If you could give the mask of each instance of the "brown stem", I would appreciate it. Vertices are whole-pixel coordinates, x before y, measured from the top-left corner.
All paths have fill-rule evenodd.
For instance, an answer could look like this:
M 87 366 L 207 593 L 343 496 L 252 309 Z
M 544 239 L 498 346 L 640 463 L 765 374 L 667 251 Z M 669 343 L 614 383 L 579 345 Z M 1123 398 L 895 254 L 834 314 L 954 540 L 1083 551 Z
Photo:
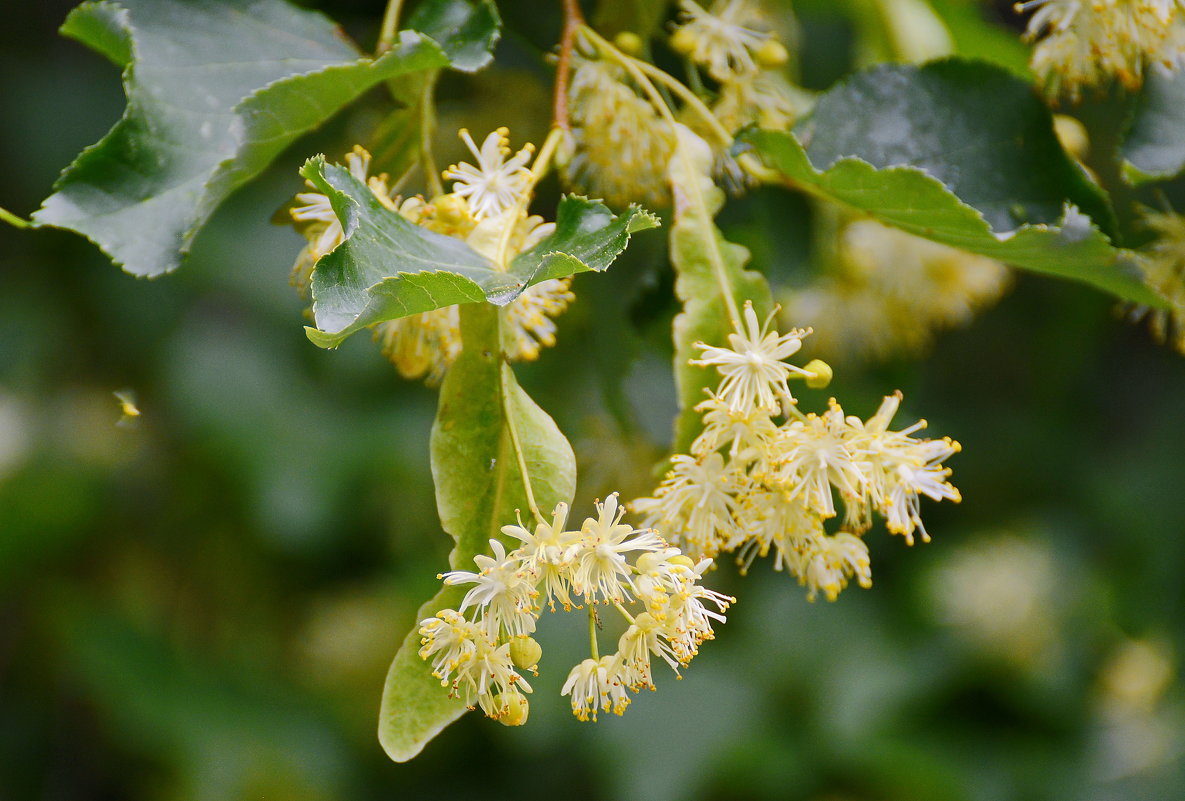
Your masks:
M 553 101 L 553 117 L 555 125 L 566 131 L 570 130 L 568 111 L 568 91 L 571 68 L 571 55 L 578 29 L 585 24 L 578 0 L 563 0 L 564 24 L 560 44 Z

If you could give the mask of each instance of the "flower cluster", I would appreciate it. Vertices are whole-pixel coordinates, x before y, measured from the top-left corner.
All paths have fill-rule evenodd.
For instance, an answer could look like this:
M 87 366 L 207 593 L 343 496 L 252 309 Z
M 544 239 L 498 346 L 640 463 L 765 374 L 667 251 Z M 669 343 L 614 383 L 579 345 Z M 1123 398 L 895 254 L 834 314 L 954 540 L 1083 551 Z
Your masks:
M 711 108 L 712 113 L 723 128 L 732 135 L 749 125 L 781 130 L 789 128 L 801 114 L 803 103 L 780 70 L 790 58 L 786 47 L 774 36 L 760 9 L 748 0 L 716 0 L 707 9 L 692 0 L 680 0 L 680 24 L 675 27 L 670 40 L 672 48 L 703 68 L 718 86 Z M 735 192 L 742 189 L 751 181 L 724 147 L 715 152 L 714 174 Z M 700 129 L 694 116 L 685 114 L 684 121 L 696 130 Z
M 820 329 L 812 341 L 817 351 L 828 357 L 843 358 L 864 357 L 883 358 L 903 352 L 916 352 L 929 346 L 936 331 L 968 323 L 976 311 L 995 302 L 1010 284 L 1010 272 L 1000 262 L 916 237 L 867 218 L 848 222 L 840 231 L 834 260 L 815 284 L 789 293 L 785 303 L 788 318 Z
M 1141 263 L 1145 272 L 1145 281 L 1169 302 L 1168 309 L 1155 309 L 1145 305 L 1129 305 L 1125 313 L 1133 323 L 1146 319 L 1156 339 L 1161 342 L 1167 342 L 1179 352 L 1185 353 L 1185 217 L 1174 212 L 1157 212 L 1143 208 L 1141 215 L 1143 226 L 1155 234 L 1155 238 L 1141 250 Z
M 371 155 L 358 145 L 346 157 L 347 167 L 358 180 L 364 182 L 384 206 L 412 222 L 437 233 L 462 239 L 474 250 L 497 262 L 508 261 L 552 234 L 555 226 L 524 210 L 534 181 L 526 166 L 534 149 L 528 144 L 512 157 L 505 127 L 490 133 L 479 147 L 464 128 L 459 132 L 478 164 L 451 165 L 443 176 L 454 181 L 453 191 L 428 200 L 420 195 L 403 199 L 392 192 L 387 175 L 370 175 Z M 423 378 L 435 385 L 461 352 L 458 307 L 450 306 L 374 325 L 373 333 L 383 352 L 405 378 Z M 505 308 L 508 336 L 507 357 L 512 360 L 534 360 L 544 346 L 555 345 L 555 318 L 573 301 L 569 278 L 548 280 L 529 287 Z M 300 192 L 290 213 L 296 228 L 308 240 L 292 271 L 292 284 L 306 297 L 316 262 L 343 242 L 345 233 L 327 197 L 318 191 Z
M 1148 65 L 1159 64 L 1171 69 L 1179 68 L 1185 58 L 1185 3 L 1180 0 L 1029 0 L 1016 3 L 1017 12 L 1034 11 L 1027 28 L 1026 39 L 1036 42 L 1032 57 L 1032 67 L 1053 95 L 1063 92 L 1075 98 L 1083 87 L 1098 85 L 1114 77 L 1130 89 L 1139 88 Z
M 652 497 L 633 501 L 632 508 L 645 516 L 645 524 L 659 526 L 679 548 L 693 558 L 709 558 L 725 551 L 739 551 L 739 561 L 746 570 L 755 558 L 774 552 L 774 569 L 789 571 L 805 586 L 812 601 L 820 591 L 832 601 L 853 577 L 864 588 L 871 585 L 870 559 L 862 536 L 871 526 L 874 512 L 884 517 L 888 531 L 902 535 L 908 543 L 929 538 L 920 516 L 920 496 L 959 501 L 958 491 L 947 481 L 950 471 L 941 463 L 960 449 L 955 441 L 914 438 L 924 421 L 898 431 L 889 430 L 902 395 L 888 396 L 869 420 L 847 415 L 833 398 L 823 414 L 802 413 L 788 387 L 788 378 L 804 379 L 809 386 L 824 387 L 831 379 L 831 368 L 817 359 L 800 368 L 783 362 L 800 348 L 805 329 L 782 335 L 760 322 L 748 303 L 727 348 L 699 344 L 704 356 L 692 364 L 715 367 L 722 376 L 718 389 L 700 405 L 704 427 L 687 454 L 674 456 L 672 467 Z M 843 509 L 841 532 L 828 534 L 824 524 Z
M 520 671 L 535 671 L 542 649 L 531 636 L 544 605 L 554 611 L 557 603 L 565 610 L 588 607 L 592 655 L 571 670 L 561 692 L 570 697 L 573 711 L 580 720 L 596 719 L 600 710 L 621 714 L 630 702 L 630 692 L 653 687 L 652 656 L 668 664 L 676 673 L 694 657 L 702 641 L 713 638 L 713 622 L 724 622 L 724 612 L 734 599 L 700 586 L 699 580 L 711 564 L 710 558 L 694 562 L 650 529 L 637 529 L 621 521 L 625 511 L 614 494 L 596 505 L 597 516 L 586 519 L 578 530 L 567 529 L 568 505 L 558 504 L 550 522 L 538 522 L 533 531 L 521 522 L 501 528 L 504 536 L 521 544 L 508 553 L 500 540 L 490 540 L 492 555 L 475 556 L 476 571 L 455 570 L 438 576 L 448 585 L 469 586 L 458 610 L 446 609 L 420 622 L 421 646 L 419 653 L 452 696 L 511 726 L 526 721 L 528 705 L 522 693 L 532 691 Z M 597 607 L 617 608 L 628 624 L 613 655 L 599 656 L 596 639 Z M 626 605 L 638 607 L 632 614 Z
M 621 66 L 605 59 L 575 54 L 569 96 L 574 152 L 565 169 L 565 179 L 616 206 L 638 201 L 651 206 L 665 206 L 671 201 L 664 171 L 674 147 L 674 133 L 647 99 L 640 95 Z

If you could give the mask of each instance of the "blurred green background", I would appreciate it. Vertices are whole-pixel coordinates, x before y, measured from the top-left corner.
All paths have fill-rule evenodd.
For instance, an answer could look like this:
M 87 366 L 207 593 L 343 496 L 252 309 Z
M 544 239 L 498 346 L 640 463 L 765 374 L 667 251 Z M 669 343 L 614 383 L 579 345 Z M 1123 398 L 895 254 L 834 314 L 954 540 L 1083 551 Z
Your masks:
M 837 364 L 833 387 L 803 399 L 813 409 L 834 393 L 851 413 L 870 415 L 885 392 L 905 391 L 904 414 L 965 445 L 953 465 L 964 503 L 923 506 L 933 543 L 911 549 L 879 530 L 870 534 L 875 588 L 851 588 L 835 603 L 807 603 L 799 586 L 761 563 L 743 581 L 727 563 L 710 580 L 740 601 L 680 682 L 667 674 L 622 717 L 582 725 L 557 695 L 568 666 L 580 658 L 582 627 L 556 615 L 543 621 L 544 655 L 528 726 L 513 730 L 469 714 L 404 766 L 387 761 L 373 733 L 385 670 L 419 603 L 432 592 L 450 546 L 436 519 L 426 451 L 436 392 L 401 380 L 363 336 L 332 353 L 312 347 L 302 332 L 302 306 L 285 277 L 302 239 L 268 219 L 301 186 L 295 170 L 309 153 L 338 155 L 373 126 L 385 103 L 379 92 L 297 145 L 217 213 L 182 271 L 151 283 L 121 274 L 84 240 L 63 232 L 0 230 L 0 797 L 1 801 L 464 798 L 799 799 L 806 801 L 982 801 L 1012 799 L 1180 799 L 1185 793 L 1185 700 L 1178 679 L 1185 611 L 1185 360 L 1116 318 L 1110 298 L 1079 286 L 1020 274 L 1004 301 L 921 356 L 877 365 Z M 518 373 L 573 441 L 581 463 L 580 514 L 603 493 L 643 494 L 668 443 L 674 398 L 669 366 L 670 283 L 662 233 L 646 233 L 607 275 L 581 275 L 556 348 Z M 117 69 L 55 33 L 71 1 L 7 4 L 0 30 L 0 206 L 28 215 L 48 193 L 59 170 L 117 121 L 124 104 Z M 511 124 L 515 143 L 545 130 L 549 69 L 539 56 L 559 31 L 556 9 L 529 2 L 500 4 L 509 24 L 496 72 L 444 81 L 441 130 Z M 759 191 L 729 207 L 721 223 L 775 281 L 793 281 L 803 270 L 804 205 L 780 192 Z M 805 83 L 822 89 L 847 69 L 852 25 L 826 3 L 802 3 Z M 369 44 L 383 5 L 377 0 L 313 3 Z M 114 390 L 134 389 L 143 416 L 124 428 Z

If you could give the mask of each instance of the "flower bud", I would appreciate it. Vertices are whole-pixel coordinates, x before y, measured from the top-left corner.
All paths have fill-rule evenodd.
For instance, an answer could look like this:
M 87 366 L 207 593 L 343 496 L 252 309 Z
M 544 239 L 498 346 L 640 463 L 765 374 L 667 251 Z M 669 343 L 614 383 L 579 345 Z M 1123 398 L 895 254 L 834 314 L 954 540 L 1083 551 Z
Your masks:
M 524 670 L 534 670 L 542 654 L 542 648 L 536 640 L 528 636 L 523 636 L 512 639 L 509 650 L 511 659 L 515 666 Z
M 806 385 L 813 389 L 819 389 L 827 387 L 831 382 L 833 375 L 832 368 L 825 362 L 815 358 L 806 364 L 804 369 L 812 374 L 806 378 Z
M 462 222 L 469 216 L 468 205 L 464 199 L 454 194 L 446 194 L 434 198 L 431 205 L 434 207 L 436 219 L 448 225 L 455 225 Z
M 696 38 L 694 33 L 685 27 L 680 27 L 672 35 L 670 41 L 671 48 L 676 52 L 682 55 L 688 55 L 695 49 L 696 43 Z
M 679 554 L 668 559 L 667 561 L 672 564 L 681 565 L 693 570 L 695 566 L 694 561 L 684 554 Z
M 519 726 L 526 723 L 529 713 L 529 703 L 523 695 L 515 690 L 498 694 L 495 699 L 495 703 L 500 710 L 500 714 L 495 718 L 500 723 L 507 726 Z
M 623 52 L 630 55 L 637 55 L 643 50 L 643 41 L 637 34 L 630 31 L 623 31 L 614 36 L 614 43 L 617 48 Z
M 756 51 L 754 55 L 757 62 L 761 67 L 768 69 L 779 67 L 785 65 L 789 59 L 789 54 L 786 48 L 781 42 L 771 38 L 766 40 Z

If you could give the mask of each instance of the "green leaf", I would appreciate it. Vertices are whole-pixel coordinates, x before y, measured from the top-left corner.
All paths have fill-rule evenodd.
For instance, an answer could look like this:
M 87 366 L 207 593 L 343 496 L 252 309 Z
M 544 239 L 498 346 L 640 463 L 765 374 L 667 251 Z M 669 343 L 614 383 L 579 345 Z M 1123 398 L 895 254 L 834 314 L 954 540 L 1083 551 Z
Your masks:
M 1185 171 L 1185 70 L 1169 72 L 1155 67 L 1148 71 L 1120 152 L 1122 160 L 1124 177 L 1133 184 L 1170 179 Z
M 123 66 L 128 105 L 123 117 L 99 143 L 85 150 L 64 173 L 34 219 L 37 224 L 65 228 L 88 237 L 129 273 L 151 277 L 176 268 L 202 226 L 228 194 L 257 174 L 291 142 L 379 82 L 408 72 L 445 66 L 449 61 L 438 46 L 422 35 L 405 31 L 394 48 L 377 59 L 363 58 L 328 19 L 277 0 L 211 0 L 202 4 L 179 0 L 108 0 L 86 3 L 72 11 L 61 30 Z
M 670 230 L 671 261 L 676 273 L 675 293 L 684 306 L 672 324 L 675 349 L 674 366 L 680 409 L 675 426 L 674 453 L 687 453 L 702 427 L 700 415 L 693 408 L 706 397 L 704 390 L 717 387 L 720 377 L 715 369 L 689 364 L 701 354 L 694 346 L 697 341 L 722 346 L 736 327 L 735 320 L 746 301 L 751 301 L 759 315 L 767 315 L 772 307 L 770 291 L 764 275 L 743 269 L 750 255 L 746 248 L 725 240 L 713 220 L 723 202 L 724 194 L 710 179 L 711 155 L 706 143 L 688 131 L 680 130 L 674 157 L 671 162 L 671 179 L 675 202 L 673 223 Z
M 517 385 L 513 372 L 500 355 L 499 309 L 486 303 L 462 308 L 463 353 L 446 375 L 431 439 L 431 459 L 438 507 L 443 527 L 456 541 L 449 560 L 452 569 L 472 569 L 474 556 L 488 551 L 488 540 L 501 536 L 501 527 L 515 521 L 516 510 L 529 510 L 527 483 L 538 507 L 546 515 L 560 502 L 570 503 L 575 492 L 576 466 L 570 445 L 551 418 Z M 466 711 L 458 701 L 452 700 L 417 653 L 419 645 L 418 625 L 408 634 L 395 657 L 387 677 L 380 715 L 379 740 L 394 761 L 407 761 L 416 755 L 436 734 Z M 448 587 L 421 607 L 416 620 L 435 615 L 441 608 L 456 608 L 464 592 L 460 588 Z
M 509 271 L 530 284 L 591 270 L 602 273 L 625 249 L 632 233 L 660 226 L 660 218 L 637 206 L 630 206 L 622 215 L 615 215 L 604 205 L 580 196 L 569 195 L 562 199 L 557 210 L 556 230 L 534 247 L 513 259 Z
M 981 254 L 1036 272 L 1082 281 L 1131 301 L 1162 307 L 1164 301 L 1144 283 L 1134 254 L 1114 247 L 1098 225 L 1112 231 L 1114 218 L 1102 194 L 1060 148 L 1052 131 L 1049 113 L 1024 82 L 994 66 L 947 60 L 920 67 L 888 66 L 866 71 L 822 96 L 812 118 L 796 134 L 755 130 L 740 137 L 791 185 L 859 210 L 916 235 Z
M 416 225 L 384 206 L 367 186 L 341 166 L 326 164 L 322 156 L 308 161 L 301 173 L 329 198 L 345 232 L 345 242 L 318 262 L 312 278 L 313 309 L 316 328 L 306 329 L 310 340 L 322 347 L 335 347 L 352 333 L 377 323 L 456 304 L 488 301 L 500 306 L 510 302 L 530 284 L 587 270 L 604 271 L 625 247 L 631 232 L 657 225 L 656 219 L 636 207 L 616 217 L 601 204 L 579 197 L 565 197 L 558 208 L 556 230 L 537 246 L 515 258 L 507 271 L 499 270 L 490 259 L 474 251 L 460 239 L 438 234 Z
M 493 58 L 492 52 L 500 36 L 500 20 L 495 4 L 490 0 L 435 0 L 420 4 L 408 19 L 405 27 L 429 36 L 437 43 L 448 57 L 452 68 L 468 72 L 474 72 L 486 66 Z

